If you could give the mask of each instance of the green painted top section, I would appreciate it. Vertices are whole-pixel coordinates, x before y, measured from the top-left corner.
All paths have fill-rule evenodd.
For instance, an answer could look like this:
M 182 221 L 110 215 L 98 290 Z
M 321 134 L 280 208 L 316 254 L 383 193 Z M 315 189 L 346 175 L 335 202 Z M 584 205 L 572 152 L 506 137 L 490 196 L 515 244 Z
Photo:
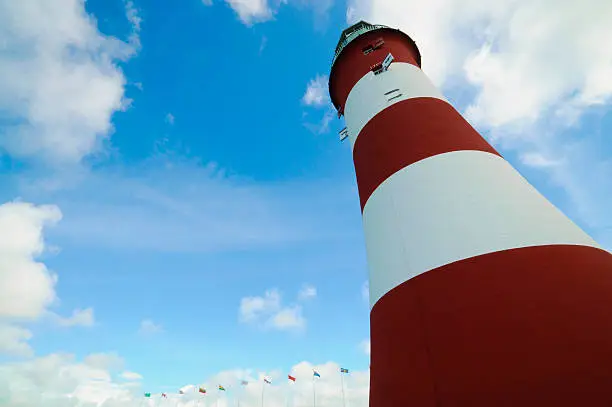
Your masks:
M 362 20 L 355 24 L 349 27 L 342 32 L 340 39 L 336 47 L 335 54 L 332 63 L 332 67 L 337 58 L 345 47 L 353 40 L 359 36 L 367 32 L 372 31 L 383 28 L 390 28 L 383 25 L 374 25 Z

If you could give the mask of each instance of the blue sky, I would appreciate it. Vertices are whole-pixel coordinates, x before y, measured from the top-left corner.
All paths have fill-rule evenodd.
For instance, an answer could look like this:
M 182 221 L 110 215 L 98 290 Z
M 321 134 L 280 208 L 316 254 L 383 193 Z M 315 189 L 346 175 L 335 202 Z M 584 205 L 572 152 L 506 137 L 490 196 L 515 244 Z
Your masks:
M 21 297 L 24 311 L 11 313 L 9 305 L 0 306 L 0 359 L 7 372 L 23 372 L 54 355 L 74 354 L 74 360 L 61 355 L 61 366 L 83 365 L 111 372 L 107 385 L 134 393 L 172 391 L 186 384 L 213 383 L 236 369 L 251 369 L 249 377 L 264 373 L 282 379 L 288 370 L 309 371 L 303 361 L 333 370 L 339 365 L 365 374 L 351 385 L 367 390 L 368 304 L 363 292 L 367 269 L 356 185 L 349 144 L 339 142 L 337 132 L 345 125 L 332 114 L 326 94 L 326 76 L 341 29 L 359 17 L 405 29 L 422 47 L 424 70 L 466 116 L 539 190 L 602 243 L 612 248 L 612 217 L 608 202 L 612 193 L 609 98 L 612 88 L 602 73 L 612 72 L 612 48 L 586 49 L 580 41 L 567 45 L 590 63 L 554 71 L 539 51 L 564 25 L 545 31 L 531 50 L 509 35 L 516 15 L 536 16 L 545 0 L 532 7 L 506 0 L 499 5 L 468 9 L 454 19 L 430 7 L 401 1 L 250 2 L 185 0 L 172 5 L 146 0 L 64 0 L 53 10 L 45 9 L 44 1 L 32 1 L 29 8 L 0 0 L 0 36 L 10 51 L 0 59 L 0 178 L 0 202 L 20 202 L 0 213 L 0 253 L 20 261 L 2 266 L 2 279 L 15 293 L 23 276 L 56 274 L 57 282 L 41 280 L 41 288 Z M 143 376 L 134 386 L 116 385 L 127 370 Z M 511 61 L 532 60 L 530 71 Z M 480 31 L 467 29 L 481 23 L 489 28 Z M 458 2 L 443 0 L 451 11 Z

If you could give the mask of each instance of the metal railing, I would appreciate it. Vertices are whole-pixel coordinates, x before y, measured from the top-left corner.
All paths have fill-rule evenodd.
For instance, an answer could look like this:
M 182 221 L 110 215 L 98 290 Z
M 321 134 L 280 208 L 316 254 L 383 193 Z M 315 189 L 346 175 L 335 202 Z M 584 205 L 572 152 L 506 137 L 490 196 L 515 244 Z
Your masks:
M 344 37 L 338 44 L 336 48 L 335 54 L 332 61 L 332 67 L 339 55 L 342 51 L 352 40 L 356 38 L 360 35 L 366 32 L 371 31 L 382 28 L 388 28 L 383 25 L 375 25 L 363 22 L 357 24 L 353 30 L 345 34 L 343 33 Z

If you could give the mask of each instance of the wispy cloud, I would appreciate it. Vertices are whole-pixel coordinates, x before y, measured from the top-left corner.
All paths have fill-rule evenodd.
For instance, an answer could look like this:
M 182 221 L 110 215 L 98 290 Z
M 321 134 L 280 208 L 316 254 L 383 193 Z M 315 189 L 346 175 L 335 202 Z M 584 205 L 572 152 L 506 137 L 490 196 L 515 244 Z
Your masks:
M 139 333 L 143 335 L 150 335 L 163 332 L 163 327 L 159 324 L 150 319 L 145 319 L 141 321 L 139 328 Z
M 74 310 L 71 316 L 67 317 L 62 317 L 54 313 L 49 314 L 52 321 L 58 325 L 64 327 L 71 327 L 78 326 L 89 327 L 93 326 L 95 322 L 94 313 L 92 308 L 85 309 L 78 309 Z
M 175 121 L 175 117 L 172 113 L 168 113 L 165 118 L 166 123 L 173 125 Z
M 305 105 L 319 107 L 329 103 L 329 98 L 328 94 L 327 85 L 328 79 L 326 75 L 318 75 L 313 79 L 311 79 L 307 85 L 305 93 L 302 97 L 302 101 Z
M 308 284 L 304 284 L 306 285 L 303 285 L 298 294 L 298 300 L 303 301 L 315 298 L 317 295 L 317 290 L 315 286 Z
M 327 181 L 271 183 L 255 183 L 247 179 L 229 176 L 212 164 L 207 166 L 163 157 L 143 164 L 142 168 L 129 171 L 121 169 L 83 173 L 76 179 L 68 179 L 63 183 L 55 177 L 50 185 L 43 179 L 23 177 L 18 194 L 30 200 L 56 202 L 64 214 L 64 220 L 49 234 L 63 246 L 109 248 L 119 250 L 152 250 L 166 252 L 199 252 L 247 250 L 273 246 L 280 247 L 298 244 L 326 242 L 360 234 L 354 223 L 360 213 L 356 205 L 354 187 L 331 180 Z M 347 211 L 345 207 L 353 207 L 355 211 Z

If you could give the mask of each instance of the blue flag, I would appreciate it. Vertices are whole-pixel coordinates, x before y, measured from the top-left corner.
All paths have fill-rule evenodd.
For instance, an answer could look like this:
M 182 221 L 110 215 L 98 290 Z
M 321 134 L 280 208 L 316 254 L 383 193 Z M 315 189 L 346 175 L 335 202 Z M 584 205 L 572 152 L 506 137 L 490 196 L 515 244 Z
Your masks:
M 317 377 L 321 377 L 319 373 L 315 371 L 313 371 L 314 376 Z

